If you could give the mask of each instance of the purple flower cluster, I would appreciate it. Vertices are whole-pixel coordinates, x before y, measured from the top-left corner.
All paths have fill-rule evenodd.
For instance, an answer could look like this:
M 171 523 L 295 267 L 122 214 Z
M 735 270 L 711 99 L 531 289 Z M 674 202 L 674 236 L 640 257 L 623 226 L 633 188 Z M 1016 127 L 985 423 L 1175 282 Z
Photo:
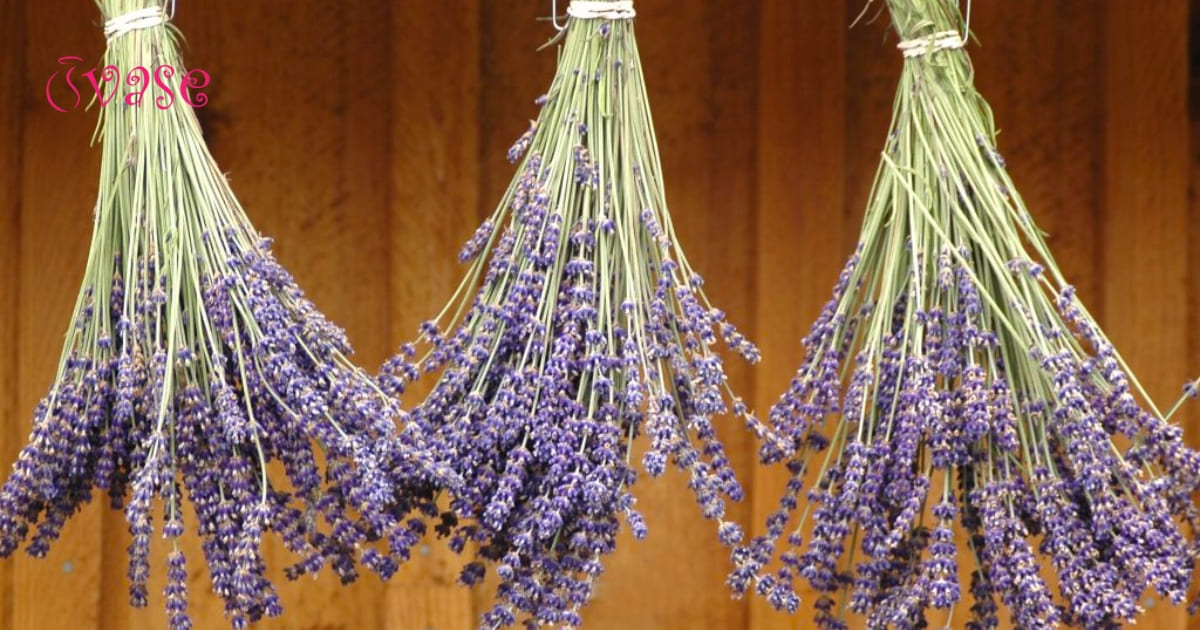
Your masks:
M 730 394 L 721 358 L 713 349 L 720 341 L 752 363 L 758 352 L 707 302 L 700 278 L 688 268 L 672 237 L 631 26 L 624 22 L 573 22 L 568 31 L 557 74 L 538 120 L 508 154 L 523 165 L 497 211 L 465 247 L 462 258 L 475 261 L 459 297 L 446 311 L 461 314 L 452 322 L 427 322 L 420 331 L 426 355 L 409 346 L 385 366 L 380 381 L 396 395 L 424 373 L 439 374 L 430 395 L 413 413 L 413 421 L 452 462 L 464 485 L 452 493 L 452 507 L 460 522 L 446 532 L 455 551 L 474 549 L 475 557 L 462 571 L 461 582 L 478 585 L 490 567 L 499 579 L 495 605 L 483 616 L 482 627 L 497 628 L 523 621 L 530 626 L 575 627 L 603 569 L 602 556 L 613 551 L 622 520 L 639 539 L 647 532 L 630 490 L 639 475 L 630 460 L 634 441 L 641 436 L 647 445 L 640 466 L 653 477 L 673 464 L 686 474 L 703 515 L 716 522 L 719 539 L 732 546 L 742 540 L 741 528 L 724 518 L 726 501 L 743 498 L 713 419 L 732 410 L 760 434 L 764 430 Z
M 191 502 L 215 593 L 224 598 L 234 628 L 281 610 L 274 588 L 263 575 L 262 537 L 273 531 L 302 559 L 290 570 L 294 576 L 329 566 L 345 581 L 354 580 L 360 563 L 387 577 L 408 554 L 412 530 L 425 527 L 409 513 L 424 511 L 436 517 L 432 494 L 448 477 L 411 432 L 397 434 L 398 408 L 368 378 L 345 361 L 345 338 L 304 299 L 288 274 L 270 256 L 266 243 L 239 251 L 232 233 L 223 246 L 231 250 L 222 267 L 208 267 L 196 278 L 203 292 L 165 303 L 154 296 L 177 281 L 148 258 L 132 262 L 134 283 L 115 282 L 100 301 L 95 287 L 88 287 L 67 347 L 62 373 L 35 413 L 33 431 L 0 492 L 0 554 L 9 555 L 28 537 L 28 553 L 43 556 L 67 519 L 98 490 L 109 493 L 112 508 L 125 510 L 131 536 L 129 575 L 132 604 L 146 605 L 151 535 L 176 539 L 184 534 L 184 497 Z M 188 628 L 182 554 L 176 549 L 168 559 L 167 600 L 172 629 Z M 156 498 L 165 505 L 162 516 L 151 514 Z M 169 329 L 186 318 L 189 332 Z M 278 461 L 284 475 L 266 473 Z M 386 538 L 383 552 L 368 544 Z
M 804 342 L 808 354 L 769 418 L 786 445 L 769 444 L 760 454 L 764 463 L 782 462 L 792 475 L 763 533 L 734 550 L 729 584 L 738 595 L 753 589 L 780 610 L 797 611 L 800 579 L 818 593 L 816 626 L 842 629 L 848 613 L 864 616 L 868 628 L 918 628 L 944 617 L 969 594 L 972 629 L 997 628 L 1002 606 L 1018 628 L 1108 628 L 1136 620 L 1144 595 L 1151 591 L 1174 604 L 1186 600 L 1193 567 L 1196 510 L 1190 496 L 1200 485 L 1200 455 L 1183 445 L 1181 429 L 1139 403 L 1140 389 L 1115 350 L 1063 279 L 992 146 L 995 133 L 972 99 L 969 63 L 963 51 L 935 51 L 906 61 L 895 122 L 856 250 Z M 898 28 L 906 41 L 927 35 L 947 17 L 891 3 Z M 814 486 L 804 492 L 810 465 L 819 465 Z M 959 583 L 959 564 L 968 561 L 970 583 Z
M 86 277 L 55 381 L 35 412 L 32 433 L 0 491 L 0 555 L 11 555 L 25 540 L 31 556 L 44 556 L 67 520 L 98 492 L 107 493 L 112 507 L 125 511 L 131 537 L 128 574 L 132 605 L 146 605 L 153 535 L 173 541 L 165 562 L 167 615 L 172 630 L 190 629 L 186 562 L 175 541 L 189 531 L 199 538 L 214 593 L 221 597 L 234 629 L 282 611 L 261 551 L 264 537 L 276 534 L 298 558 L 290 577 L 330 567 L 344 582 L 356 579 L 360 566 L 389 577 L 425 530 L 427 518 L 439 516 L 434 495 L 455 480 L 452 469 L 434 458 L 416 427 L 397 428 L 408 419 L 372 378 L 349 362 L 346 336 L 318 312 L 272 255 L 269 242 L 257 235 L 207 152 L 194 119 L 189 109 L 152 110 L 109 109 L 103 114 L 104 180 Z M 173 42 L 155 30 L 165 60 L 177 57 Z M 155 132 L 131 135 L 130 115 Z
M 978 628 L 995 627 L 995 597 L 1008 608 L 1017 627 L 1102 627 L 1135 619 L 1143 593 L 1150 588 L 1176 604 L 1186 598 L 1192 568 L 1191 547 L 1179 524 L 1196 520 L 1190 494 L 1200 483 L 1200 457 L 1182 444 L 1180 430 L 1137 405 L 1111 345 L 1085 317 L 1069 288 L 1057 297 L 1061 327 L 1043 338 L 1055 351 L 1036 349 L 1016 355 L 1003 327 L 984 310 L 965 264 L 941 263 L 953 279 L 918 301 L 932 306 L 917 310 L 910 300 L 893 300 L 887 332 L 878 340 L 862 335 L 880 311 L 858 305 L 868 296 L 850 288 L 860 276 L 858 254 L 846 268 L 836 294 L 807 337 L 809 352 L 790 388 L 772 410 L 772 421 L 792 442 L 785 462 L 794 475 L 764 534 L 735 551 L 730 585 L 739 593 L 754 588 L 778 608 L 795 611 L 799 603 L 794 582 L 802 577 L 817 591 L 833 595 L 847 588 L 849 610 L 867 616 L 868 627 L 920 627 L 928 610 L 948 610 L 968 591 L 983 599 L 976 622 Z M 812 504 L 812 529 L 806 540 L 803 521 L 789 535 L 787 527 L 800 503 L 805 471 L 816 452 L 837 448 L 807 498 Z M 955 519 L 979 561 L 975 586 L 958 583 Z M 1056 570 L 1057 590 L 1043 580 L 1042 563 Z M 782 544 L 780 569 L 766 568 Z M 1078 353 L 1077 337 L 1090 345 L 1089 354 Z M 839 415 L 831 437 L 820 434 Z M 828 617 L 821 623 L 833 627 L 842 621 Z M 838 380 L 846 370 L 851 375 L 845 387 Z

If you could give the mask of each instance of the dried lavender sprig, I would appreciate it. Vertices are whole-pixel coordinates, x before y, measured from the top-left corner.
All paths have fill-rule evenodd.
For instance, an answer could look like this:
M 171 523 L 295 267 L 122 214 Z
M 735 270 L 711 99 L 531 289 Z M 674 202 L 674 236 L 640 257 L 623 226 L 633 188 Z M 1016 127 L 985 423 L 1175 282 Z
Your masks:
M 140 104 L 125 100 L 143 85 L 102 86 L 118 92 L 102 111 L 97 132 L 103 143 L 100 189 L 87 268 L 54 384 L 37 409 L 32 434 L 0 492 L 0 554 L 9 555 L 29 537 L 28 553 L 42 557 L 69 517 L 98 490 L 108 492 L 113 508 L 125 510 L 131 535 L 129 574 L 133 606 L 146 605 L 151 535 L 162 535 L 174 541 L 166 562 L 168 619 L 173 630 L 189 628 L 185 561 L 176 540 L 185 534 L 184 501 L 191 501 L 197 519 L 190 529 L 199 537 L 213 584 L 235 628 L 282 611 L 274 588 L 264 575 L 263 537 L 274 531 L 299 558 L 291 576 L 330 566 L 344 581 L 355 579 L 360 563 L 387 577 L 408 554 L 410 532 L 423 528 L 421 511 L 436 513 L 433 495 L 453 474 L 430 455 L 417 428 L 400 433 L 395 423 L 405 420 L 396 403 L 346 357 L 351 352 L 344 333 L 322 316 L 271 254 L 270 243 L 255 231 L 207 149 L 193 110 L 177 96 L 173 104 L 151 90 Z M 161 24 L 111 38 L 104 62 L 120 69 L 172 67 L 180 79 L 184 72 L 173 27 Z M 149 8 L 166 9 L 152 0 L 103 0 L 98 3 L 106 20 Z M 157 527 L 152 512 L 160 501 L 164 511 Z M 276 464 L 283 474 L 267 473 Z
M 460 288 L 441 314 L 421 327 L 424 356 L 412 345 L 387 365 L 381 380 L 398 392 L 423 373 L 440 372 L 430 396 L 414 411 L 414 420 L 453 458 L 465 484 L 451 499 L 462 524 L 448 533 L 455 550 L 477 543 L 477 557 L 462 573 L 464 583 L 478 584 L 491 565 L 500 579 L 495 606 L 483 616 L 483 628 L 503 627 L 526 617 L 531 625 L 577 626 L 606 553 L 612 552 L 622 517 L 639 539 L 647 532 L 629 488 L 639 476 L 631 460 L 634 439 L 645 435 L 648 445 L 641 467 L 655 477 L 671 462 L 687 474 L 704 516 L 716 522 L 720 539 L 731 545 L 741 540 L 741 530 L 725 518 L 726 501 L 744 495 L 715 432 L 714 417 L 733 411 L 757 434 L 765 430 L 729 392 L 722 361 L 713 348 L 720 340 L 751 363 L 759 352 L 708 301 L 676 238 L 665 200 L 660 162 L 631 20 L 573 19 L 569 21 L 555 76 L 538 118 L 508 154 L 521 168 L 494 213 L 468 242 L 460 259 L 473 262 Z
M 1181 443 L 1181 431 L 1161 415 L 1061 274 L 997 152 L 991 113 L 973 85 L 969 58 L 951 35 L 963 27 L 956 3 L 949 0 L 888 0 L 895 28 L 913 55 L 906 55 L 891 128 L 865 217 L 860 243 L 805 341 L 808 356 L 771 413 L 772 427 L 791 440 L 789 450 L 763 452 L 766 462 L 784 461 L 793 475 L 764 535 L 735 551 L 730 585 L 739 593 L 753 588 L 780 609 L 797 610 L 796 580 L 802 578 L 824 596 L 817 603 L 819 627 L 843 628 L 849 613 L 863 614 L 869 628 L 917 628 L 953 608 L 969 592 L 975 600 L 971 628 L 996 628 L 998 602 L 1007 608 L 1016 627 L 1108 627 L 1136 619 L 1143 594 L 1152 589 L 1176 604 L 1186 598 L 1192 570 L 1195 509 L 1190 497 L 1200 478 L 1200 457 Z M 795 520 L 808 467 L 818 466 L 818 484 L 807 493 L 810 506 Z M 971 584 L 958 584 L 957 564 L 962 559 L 973 567 Z M 1057 589 L 1042 579 L 1042 563 L 1056 576 Z M 956 550 L 954 530 L 967 533 L 967 547 Z M 766 569 L 777 552 L 783 568 Z

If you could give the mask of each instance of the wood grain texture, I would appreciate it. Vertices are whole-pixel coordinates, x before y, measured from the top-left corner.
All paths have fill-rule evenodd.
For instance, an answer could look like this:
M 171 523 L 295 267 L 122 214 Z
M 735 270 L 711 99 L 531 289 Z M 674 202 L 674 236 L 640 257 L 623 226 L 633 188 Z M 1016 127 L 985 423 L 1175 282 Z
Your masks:
M 1196 364 L 1187 354 L 1188 327 L 1187 298 L 1189 154 L 1187 141 L 1189 128 L 1187 101 L 1188 71 L 1188 1 L 1168 0 L 1151 3 L 1108 2 L 1105 35 L 1109 53 L 1103 58 L 1106 70 L 1104 260 L 1105 328 L 1153 399 L 1168 406 L 1178 395 L 1183 378 Z M 1150 599 L 1144 624 L 1153 627 L 1183 627 L 1188 620 L 1184 609 Z
M 762 417 L 784 389 L 803 357 L 800 339 L 830 293 L 849 251 L 844 244 L 847 232 L 853 229 L 845 214 L 846 140 L 846 2 L 797 3 L 786 0 L 764 0 L 760 17 L 760 62 L 758 94 L 758 198 L 756 255 L 757 299 L 755 333 L 765 355 L 756 373 L 754 406 Z M 754 534 L 762 533 L 764 516 L 775 509 L 788 474 L 780 469 L 756 469 L 753 475 Z M 756 630 L 782 630 L 794 627 L 795 620 L 772 610 L 761 597 L 752 598 L 750 626 Z M 804 591 L 800 615 L 811 620 L 813 595 Z
M 758 293 L 756 248 L 758 224 L 752 218 L 758 207 L 757 155 L 760 10 L 758 3 L 711 2 L 707 23 L 709 46 L 710 105 L 707 115 L 711 127 L 707 147 L 709 202 L 707 208 L 678 207 L 677 220 L 689 229 L 698 228 L 686 241 L 690 259 L 704 274 L 709 295 L 750 340 L 757 340 L 755 314 Z M 731 462 L 749 496 L 757 451 L 752 437 L 735 421 L 721 427 L 721 438 L 728 446 Z M 726 370 L 734 391 L 747 400 L 753 399 L 756 369 L 738 357 L 726 357 Z M 731 510 L 732 517 L 745 524 L 752 518 L 753 508 L 748 498 Z M 694 178 L 681 169 L 667 182 L 673 188 L 687 187 Z M 724 563 L 721 570 L 728 571 L 729 565 Z
M 506 157 L 508 148 L 528 128 L 530 120 L 537 117 L 539 110 L 534 101 L 550 87 L 556 66 L 556 47 L 538 49 L 556 34 L 549 22 L 539 19 L 549 15 L 550 3 L 506 3 L 484 2 L 480 6 L 478 70 L 480 83 L 480 99 L 477 125 L 480 133 L 478 158 L 480 169 L 479 220 L 490 214 L 503 195 L 515 171 L 514 165 L 509 164 Z M 464 241 L 476 225 L 463 228 Z
M 22 439 L 29 434 L 34 407 L 53 382 L 63 340 L 83 275 L 90 237 L 100 152 L 88 147 L 96 117 L 79 109 L 62 114 L 52 109 L 41 94 L 60 57 L 70 55 L 94 59 L 100 54 L 93 7 L 83 4 L 68 11 L 45 3 L 30 3 L 25 6 L 25 78 L 20 92 L 34 104 L 25 110 L 22 141 L 19 294 L 17 301 L 19 338 L 17 344 L 17 412 L 4 423 L 15 428 Z M 104 501 L 95 501 L 71 519 L 45 559 L 36 560 L 18 551 L 13 562 L 14 573 L 12 623 L 14 628 L 48 628 L 69 627 L 90 630 L 101 628 L 103 580 L 101 573 Z M 75 593 L 71 606 L 53 605 L 56 594 Z
M 1188 65 L 1189 163 L 1188 253 L 1187 258 L 1188 279 L 1187 292 L 1187 310 L 1189 321 L 1195 322 L 1200 309 L 1200 274 L 1192 270 L 1200 269 L 1200 247 L 1191 245 L 1200 241 L 1200 0 L 1190 0 L 1189 5 Z M 1187 350 L 1189 359 L 1187 379 L 1200 378 L 1200 367 L 1194 359 L 1200 356 L 1200 326 L 1190 325 L 1188 329 Z M 1200 428 L 1196 423 L 1197 414 L 1194 409 L 1182 421 L 1185 432 L 1185 440 L 1192 445 L 1200 444 Z M 1200 615 L 1189 618 L 1186 627 L 1193 630 L 1200 629 Z M 1193 583 L 1191 597 L 1197 597 L 1200 586 Z
M 0 5 L 0 471 L 8 471 L 22 439 L 15 422 L 7 421 L 16 417 L 19 408 L 17 399 L 18 333 L 18 312 L 21 209 L 21 178 L 25 61 L 25 9 L 23 3 L 12 2 Z M 12 627 L 13 599 L 13 564 L 4 561 L 0 566 L 0 627 Z
M 1105 256 L 1100 242 L 1104 228 L 1100 213 L 1104 205 L 1104 65 L 1097 62 L 1096 51 L 1103 47 L 1104 18 L 1089 0 L 1067 0 L 1055 4 L 1056 14 L 1048 17 L 1056 26 L 1055 38 L 1046 47 L 1054 51 L 1052 64 L 1040 63 L 1043 74 L 1052 76 L 1057 89 L 1045 100 L 1042 128 L 1054 135 L 1054 148 L 1046 158 L 1057 176 L 1053 184 L 1054 196 L 1047 207 L 1031 207 L 1031 211 L 1049 235 L 1048 241 L 1067 279 L 1076 286 L 1081 298 L 1104 323 L 1105 285 L 1099 272 Z M 1032 159 L 1026 164 L 1013 165 L 1014 176 L 1024 179 L 1028 173 L 1039 168 L 1037 159 Z M 992 72 L 1001 78 L 1008 68 L 998 59 Z M 1012 104 L 1011 117 L 1026 108 L 1018 101 Z M 1022 123 L 1018 120 L 1012 120 L 1006 128 Z M 1014 142 L 1004 138 L 1005 146 Z M 1034 117 L 1025 113 L 1026 120 Z
M 853 96 L 845 96 L 843 177 L 844 205 L 847 227 L 843 232 L 844 258 L 855 249 L 859 238 L 859 230 L 889 128 L 894 100 L 902 66 L 902 58 L 893 51 L 896 39 L 888 13 L 873 5 L 864 8 L 864 2 L 846 2 L 842 24 L 850 25 L 845 46 L 844 80 Z M 834 279 L 830 277 L 827 289 L 832 290 Z
M 393 9 L 392 30 L 405 36 L 396 38 L 392 52 L 393 69 L 391 130 L 393 165 L 391 169 L 389 351 L 415 338 L 421 322 L 434 316 L 450 297 L 464 270 L 456 256 L 481 219 L 483 207 L 479 196 L 480 92 L 480 9 L 473 6 L 452 9 L 443 3 L 398 3 Z M 412 628 L 416 630 L 454 630 L 474 628 L 478 618 L 471 592 L 456 583 L 462 561 L 431 534 L 414 557 L 389 584 L 384 618 L 388 628 Z M 419 401 L 431 385 L 427 381 L 408 393 L 408 407 Z

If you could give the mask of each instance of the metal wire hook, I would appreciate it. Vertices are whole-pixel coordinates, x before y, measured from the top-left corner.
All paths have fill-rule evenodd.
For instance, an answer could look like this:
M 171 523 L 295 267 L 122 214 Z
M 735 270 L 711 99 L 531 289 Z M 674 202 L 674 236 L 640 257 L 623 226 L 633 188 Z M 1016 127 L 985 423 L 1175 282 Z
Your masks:
M 552 0 L 552 9 L 551 20 L 552 24 L 556 30 L 560 32 L 560 33 L 566 29 L 566 25 L 560 25 L 558 21 L 557 4 L 557 0 Z
M 970 36 L 970 26 L 973 0 L 967 0 L 967 7 L 964 20 L 963 31 L 961 36 L 961 40 L 964 46 L 967 44 Z M 860 12 L 852 22 L 849 28 L 854 28 L 866 15 L 871 6 L 875 0 L 867 0 Z
M 972 5 L 973 4 L 972 0 L 967 0 L 967 7 L 964 22 L 963 32 L 961 39 L 964 46 L 968 44 L 970 33 L 970 28 Z

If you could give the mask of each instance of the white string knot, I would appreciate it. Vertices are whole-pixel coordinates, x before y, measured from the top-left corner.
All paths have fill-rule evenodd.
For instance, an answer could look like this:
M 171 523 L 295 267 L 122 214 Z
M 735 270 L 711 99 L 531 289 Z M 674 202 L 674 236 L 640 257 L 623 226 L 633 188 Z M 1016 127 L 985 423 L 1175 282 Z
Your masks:
M 147 29 L 161 25 L 169 21 L 169 17 L 163 6 L 153 6 L 134 11 L 118 16 L 106 21 L 104 29 L 105 35 L 109 44 L 121 37 L 137 30 Z
M 567 13 L 571 18 L 580 19 L 599 19 L 618 20 L 633 19 L 636 15 L 633 0 L 614 1 L 595 1 L 573 0 L 568 7 Z
M 896 47 L 901 50 L 905 58 L 915 58 L 937 50 L 962 49 L 968 40 L 957 31 L 943 31 L 924 37 L 902 41 Z

